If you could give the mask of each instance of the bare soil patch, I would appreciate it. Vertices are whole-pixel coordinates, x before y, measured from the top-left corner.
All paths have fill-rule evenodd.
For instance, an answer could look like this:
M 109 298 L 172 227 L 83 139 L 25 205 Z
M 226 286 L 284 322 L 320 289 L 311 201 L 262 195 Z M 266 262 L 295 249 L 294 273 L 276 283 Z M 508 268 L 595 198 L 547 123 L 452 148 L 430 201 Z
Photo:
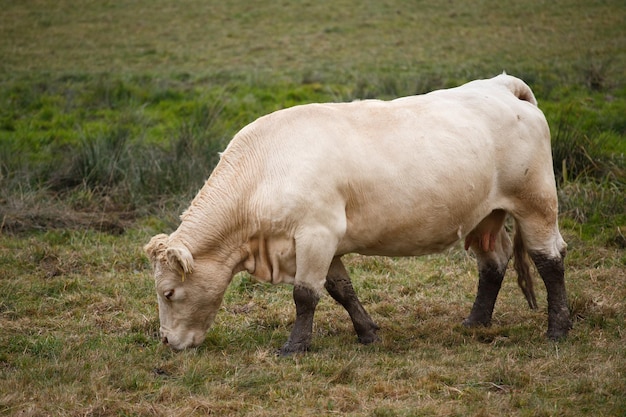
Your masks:
M 128 211 L 111 211 L 91 212 L 77 211 L 72 209 L 52 207 L 34 208 L 23 210 L 17 210 L 4 207 L 0 207 L 0 232 L 7 234 L 20 234 L 35 231 L 41 231 L 58 229 L 71 230 L 81 230 L 90 229 L 114 235 L 121 235 L 131 226 L 135 217 L 135 213 Z

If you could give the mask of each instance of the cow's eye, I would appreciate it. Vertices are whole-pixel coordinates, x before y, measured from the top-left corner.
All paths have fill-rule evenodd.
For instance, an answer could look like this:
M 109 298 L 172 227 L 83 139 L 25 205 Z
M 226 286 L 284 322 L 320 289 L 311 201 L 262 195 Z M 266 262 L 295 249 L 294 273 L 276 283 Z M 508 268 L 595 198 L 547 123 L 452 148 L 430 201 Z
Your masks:
M 174 290 L 172 289 L 165 291 L 163 295 L 167 300 L 171 300 L 171 299 L 174 294 Z

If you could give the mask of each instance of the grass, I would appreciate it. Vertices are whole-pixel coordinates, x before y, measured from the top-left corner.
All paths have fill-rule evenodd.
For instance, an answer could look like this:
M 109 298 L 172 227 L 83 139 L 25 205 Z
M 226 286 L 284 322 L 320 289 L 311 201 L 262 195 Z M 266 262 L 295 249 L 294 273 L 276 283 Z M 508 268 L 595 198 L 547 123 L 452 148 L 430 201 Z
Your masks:
M 625 6 L 619 1 L 579 1 L 503 4 L 496 1 L 406 4 L 398 1 L 352 3 L 347 1 L 275 3 L 168 1 L 149 2 L 7 2 L 0 19 L 0 233 L 0 415 L 44 416 L 245 415 L 455 416 L 459 415 L 570 416 L 625 416 L 626 369 L 625 330 L 626 230 L 626 151 Z M 439 255 L 410 259 L 349 256 L 346 263 L 364 305 L 381 328 L 382 342 L 371 346 L 359 346 L 345 312 L 328 297 L 321 301 L 316 317 L 311 353 L 282 359 L 274 355 L 288 335 L 295 316 L 290 288 L 257 284 L 245 275 L 236 276 L 205 343 L 200 348 L 175 354 L 158 343 L 158 319 L 150 267 L 140 248 L 154 234 L 174 230 L 180 213 L 209 174 L 220 151 L 237 130 L 264 113 L 306 102 L 398 97 L 456 85 L 470 79 L 490 77 L 504 70 L 525 79 L 532 87 L 551 125 L 563 234 L 568 243 L 567 282 L 575 326 L 566 342 L 547 342 L 545 290 L 538 284 L 539 311 L 529 311 L 511 276 L 506 279 L 491 328 L 468 330 L 458 325 L 470 310 L 477 283 L 474 262 L 459 246 Z
M 544 340 L 546 315 L 545 292 L 539 293 L 540 311 L 529 311 L 511 276 L 507 279 L 496 311 L 494 327 L 467 331 L 458 324 L 469 310 L 476 283 L 473 260 L 459 247 L 441 255 L 415 259 L 349 257 L 347 263 L 362 299 L 381 328 L 382 343 L 371 346 L 359 346 L 344 311 L 327 297 L 322 300 L 316 319 L 313 349 L 308 355 L 281 359 L 274 355 L 287 336 L 294 316 L 289 288 L 256 284 L 243 274 L 236 277 L 227 294 L 225 303 L 205 343 L 197 350 L 175 353 L 157 344 L 158 325 L 151 279 L 137 243 L 155 232 L 145 224 L 119 237 L 88 231 L 61 231 L 2 237 L 2 263 L 13 267 L 5 271 L 0 312 L 4 329 L 0 338 L 1 406 L 4 414 L 45 415 L 255 415 L 495 415 L 620 415 L 625 410 L 624 299 L 623 253 L 615 248 L 589 251 L 589 246 L 569 235 L 571 250 L 568 262 L 570 301 L 577 323 L 568 341 L 557 344 Z
M 237 72 L 245 77 L 297 75 L 324 78 L 332 76 L 387 71 L 389 77 L 403 69 L 402 74 L 428 71 L 445 73 L 452 68 L 457 73 L 487 70 L 495 74 L 505 68 L 511 72 L 546 70 L 555 74 L 570 73 L 572 63 L 587 71 L 595 68 L 606 71 L 609 79 L 620 73 L 624 61 L 623 4 L 618 1 L 583 1 L 577 0 L 529 6 L 524 2 L 505 5 L 492 0 L 479 2 L 471 7 L 457 1 L 444 6 L 435 2 L 424 2 L 411 6 L 396 1 L 384 2 L 367 1 L 355 8 L 351 1 L 278 3 L 265 1 L 250 8 L 246 1 L 237 0 L 222 4 L 192 0 L 174 4 L 168 1 L 111 3 L 91 2 L 77 3 L 65 0 L 52 5 L 15 2 L 6 6 L 2 18 L 2 72 L 15 75 L 39 73 L 79 75 L 83 73 L 146 74 L 154 73 L 195 78 L 197 74 Z

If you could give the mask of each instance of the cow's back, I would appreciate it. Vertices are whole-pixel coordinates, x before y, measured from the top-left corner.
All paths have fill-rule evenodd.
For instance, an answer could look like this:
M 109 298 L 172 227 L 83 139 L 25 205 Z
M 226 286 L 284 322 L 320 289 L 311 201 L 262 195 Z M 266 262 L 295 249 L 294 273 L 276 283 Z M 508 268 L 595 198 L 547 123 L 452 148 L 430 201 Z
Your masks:
M 537 171 L 545 171 L 546 161 L 550 157 L 549 134 L 543 114 L 531 103 L 519 99 L 501 85 L 484 80 L 452 89 L 389 101 L 368 100 L 349 103 L 303 105 L 273 113 L 260 119 L 242 131 L 238 137 L 254 155 L 254 190 L 252 204 L 261 223 L 289 235 L 299 228 L 314 224 L 326 225 L 340 235 L 338 253 L 355 251 L 368 254 L 411 255 L 438 251 L 450 245 L 467 233 L 494 208 L 508 208 L 526 179 Z

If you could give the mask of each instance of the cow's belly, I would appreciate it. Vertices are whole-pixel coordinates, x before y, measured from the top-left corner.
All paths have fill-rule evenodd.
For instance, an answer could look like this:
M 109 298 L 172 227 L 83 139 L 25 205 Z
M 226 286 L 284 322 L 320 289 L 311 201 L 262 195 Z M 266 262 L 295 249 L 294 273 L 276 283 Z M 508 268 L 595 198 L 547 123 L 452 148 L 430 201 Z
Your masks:
M 417 215 L 413 218 L 399 219 L 390 212 L 375 219 L 361 218 L 349 220 L 345 234 L 338 244 L 337 254 L 354 252 L 366 255 L 399 256 L 416 256 L 440 252 L 451 246 L 464 237 L 487 215 L 482 212 L 488 212 L 488 208 L 468 213 L 465 219 L 460 219 L 446 215 L 442 212 L 436 217 Z
M 413 180 L 420 176 L 408 175 L 399 176 L 410 180 L 399 183 L 394 179 L 385 180 L 384 176 L 378 176 L 377 180 L 361 184 L 358 193 L 347 192 L 345 209 L 346 229 L 339 242 L 338 252 L 356 252 L 369 255 L 400 256 L 412 256 L 440 252 L 466 236 L 477 224 L 501 203 L 499 194 L 495 191 L 492 171 L 488 169 L 473 171 L 453 168 L 432 177 L 427 181 Z

